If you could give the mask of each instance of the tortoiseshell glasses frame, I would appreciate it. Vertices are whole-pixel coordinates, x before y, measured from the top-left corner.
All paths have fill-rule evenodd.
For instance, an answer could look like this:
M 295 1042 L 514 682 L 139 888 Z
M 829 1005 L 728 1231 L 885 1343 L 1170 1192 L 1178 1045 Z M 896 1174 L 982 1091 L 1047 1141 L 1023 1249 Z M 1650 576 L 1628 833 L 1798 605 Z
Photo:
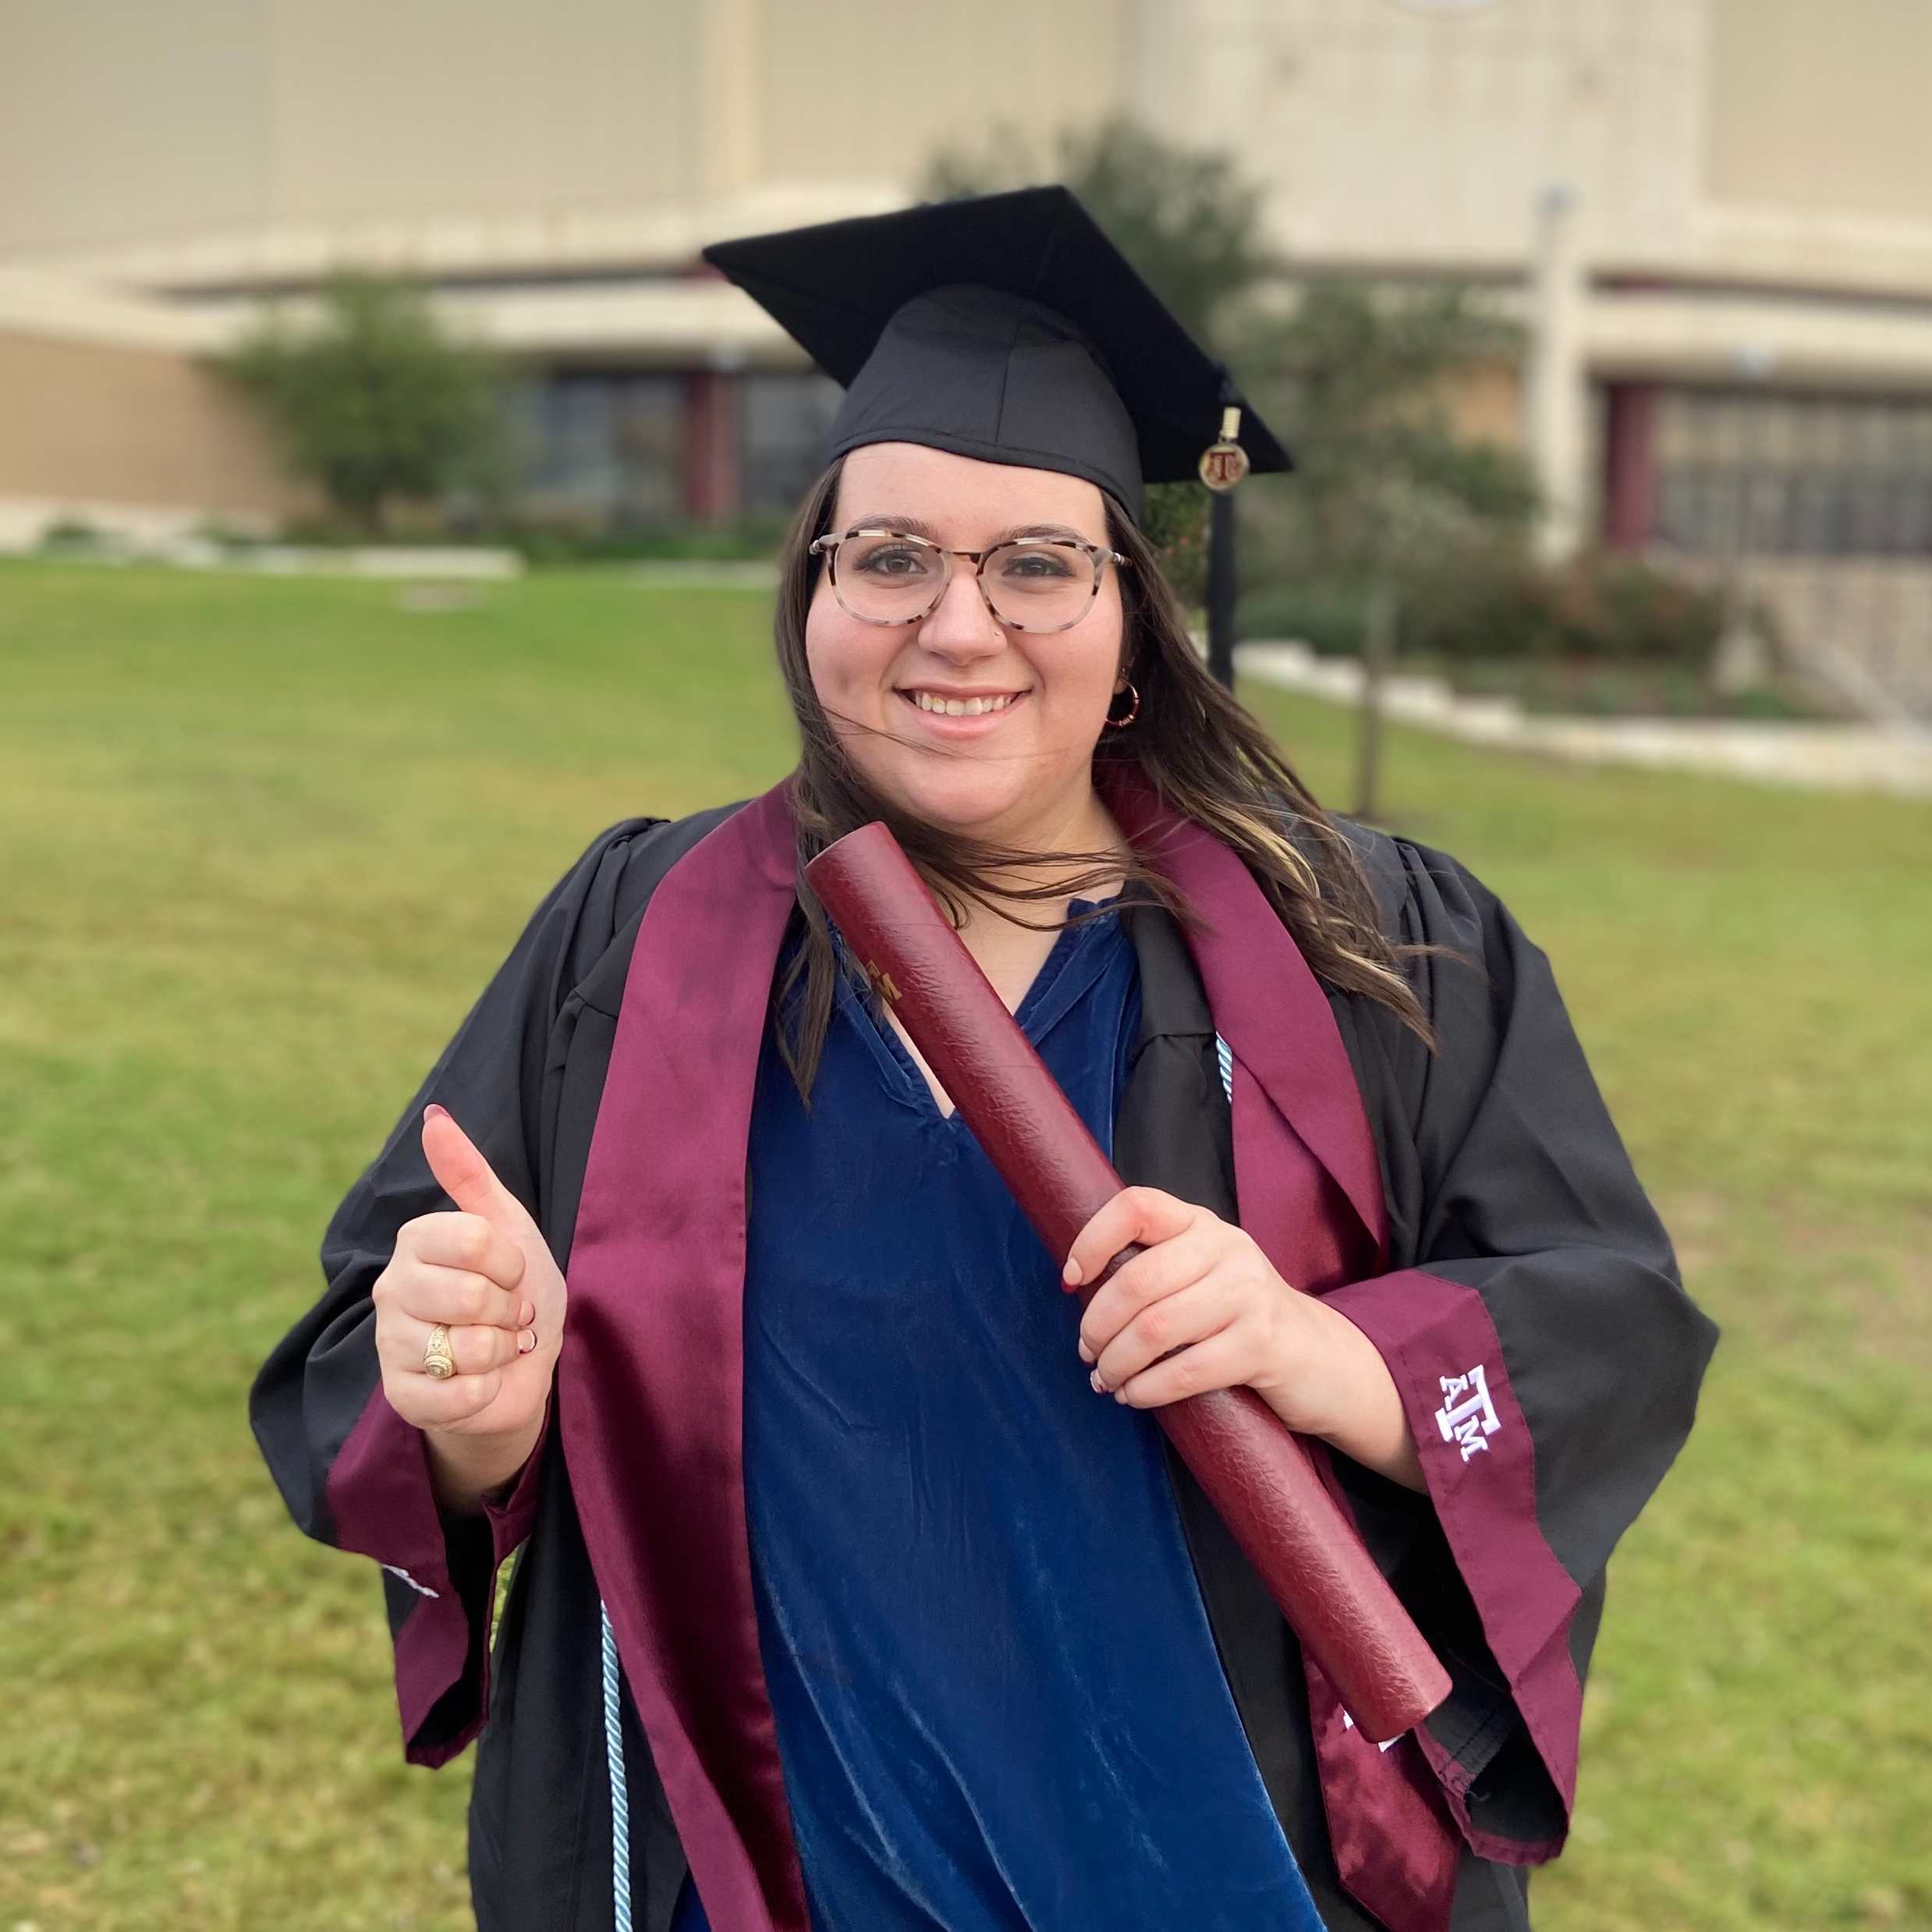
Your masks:
M 1097 596 L 1108 564 L 1129 568 L 1132 560 L 1116 551 L 1070 537 L 1019 537 L 981 551 L 950 549 L 927 538 L 884 526 L 863 526 L 818 538 L 810 546 L 811 554 L 826 558 L 831 587 L 840 606 L 861 622 L 902 627 L 922 622 L 936 609 L 949 587 L 956 562 L 970 563 L 980 595 L 996 620 L 1011 629 L 1039 634 L 1069 629 L 1083 620 Z M 857 562 L 841 571 L 842 558 L 848 554 Z

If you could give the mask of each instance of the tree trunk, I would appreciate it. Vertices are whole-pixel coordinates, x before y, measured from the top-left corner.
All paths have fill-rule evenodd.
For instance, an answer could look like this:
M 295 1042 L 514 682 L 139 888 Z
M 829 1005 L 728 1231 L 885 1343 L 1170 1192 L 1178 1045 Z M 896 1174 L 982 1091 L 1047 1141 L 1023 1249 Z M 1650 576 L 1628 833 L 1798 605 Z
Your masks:
M 1394 655 L 1397 611 L 1394 589 L 1384 580 L 1378 580 L 1370 587 L 1367 603 L 1362 658 L 1363 675 L 1358 750 L 1357 785 L 1353 816 L 1363 823 L 1373 824 L 1380 819 L 1383 684 Z

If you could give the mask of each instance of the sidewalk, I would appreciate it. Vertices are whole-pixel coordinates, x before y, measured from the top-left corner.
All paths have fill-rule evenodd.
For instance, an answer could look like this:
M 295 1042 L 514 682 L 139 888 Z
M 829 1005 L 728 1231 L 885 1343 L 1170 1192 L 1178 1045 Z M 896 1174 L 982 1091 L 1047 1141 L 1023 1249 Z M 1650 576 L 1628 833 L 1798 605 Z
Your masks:
M 1772 784 L 1828 790 L 1873 790 L 1909 796 L 1932 797 L 1932 730 L 1907 725 L 1834 725 L 1721 720 L 1547 717 L 1527 714 L 1514 700 L 1460 697 L 1439 679 L 1394 675 L 1383 683 L 1384 713 L 1390 721 L 1443 733 L 1473 743 L 1539 753 L 1580 763 L 1610 763 L 1715 774 Z M 1236 647 L 1237 672 L 1261 683 L 1356 707 L 1361 702 L 1362 668 L 1353 658 L 1323 658 L 1299 643 L 1253 642 Z

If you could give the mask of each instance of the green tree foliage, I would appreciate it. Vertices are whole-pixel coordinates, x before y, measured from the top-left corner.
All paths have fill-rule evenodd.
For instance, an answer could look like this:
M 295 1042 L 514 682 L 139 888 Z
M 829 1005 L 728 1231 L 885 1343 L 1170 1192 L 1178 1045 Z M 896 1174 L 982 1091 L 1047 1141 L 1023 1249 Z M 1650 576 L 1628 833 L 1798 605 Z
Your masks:
M 1419 589 L 1406 630 L 1405 643 L 1440 659 L 1523 658 L 1677 666 L 1701 673 L 1716 650 L 1725 616 L 1721 589 L 1662 572 L 1633 557 L 1585 553 L 1554 569 L 1531 566 L 1433 573 Z
M 1262 193 L 1227 156 L 1170 144 L 1130 120 L 1115 118 L 1041 150 L 1008 129 L 979 149 L 943 151 L 928 169 L 924 187 L 936 199 L 1058 179 L 1068 186 L 1197 339 L 1227 358 L 1246 391 L 1295 451 L 1299 474 L 1290 485 L 1242 490 L 1243 587 L 1323 601 L 1359 628 L 1361 601 L 1370 582 L 1441 571 L 1448 553 L 1515 557 L 1535 503 L 1526 470 L 1513 453 L 1460 436 L 1444 406 L 1448 388 L 1461 370 L 1514 350 L 1513 331 L 1459 287 L 1388 292 L 1349 278 L 1294 280 L 1267 249 L 1261 232 Z M 1147 523 L 1184 599 L 1198 604 L 1204 588 L 1206 491 L 1189 483 L 1150 491 Z
M 982 148 L 944 150 L 927 170 L 925 192 L 937 200 L 1058 181 L 1073 190 L 1102 228 L 1184 325 L 1204 344 L 1214 345 L 1230 314 L 1271 270 L 1260 235 L 1261 192 L 1243 178 L 1229 158 L 1172 145 L 1126 118 L 1113 118 L 1088 129 L 1069 132 L 1044 152 L 1010 129 L 999 130 Z
M 1250 395 L 1298 454 L 1300 473 L 1293 490 L 1248 496 L 1244 519 L 1253 536 L 1246 545 L 1246 629 L 1303 631 L 1300 622 L 1257 622 L 1257 586 L 1351 609 L 1366 675 L 1353 812 L 1371 823 L 1380 815 L 1381 686 L 1403 631 L 1403 613 L 1427 606 L 1423 583 L 1519 570 L 1536 499 L 1527 467 L 1515 453 L 1461 436 L 1449 416 L 1446 392 L 1456 374 L 1513 346 L 1513 331 L 1456 285 L 1385 290 L 1359 281 L 1327 278 L 1307 282 L 1281 314 L 1252 317 L 1243 362 Z
M 353 271 L 335 276 L 320 289 L 316 315 L 302 324 L 271 317 L 222 364 L 229 375 L 264 407 L 279 431 L 291 468 L 319 484 L 337 512 L 367 532 L 380 533 L 395 503 L 431 500 L 456 489 L 486 487 L 496 479 L 502 454 L 502 421 L 498 374 L 491 359 L 448 335 L 418 286 L 397 278 Z
M 1515 353 L 1516 331 L 1459 286 L 1387 291 L 1351 278 L 1309 280 L 1279 314 L 1248 316 L 1236 358 L 1250 394 L 1296 452 L 1297 477 L 1292 490 L 1251 496 L 1246 506 L 1257 530 L 1251 579 L 1298 583 L 1312 593 L 1349 595 L 1376 581 L 1411 584 L 1459 559 L 1518 560 L 1537 502 L 1528 468 L 1516 452 L 1462 434 L 1448 412 L 1449 388 L 1459 373 Z

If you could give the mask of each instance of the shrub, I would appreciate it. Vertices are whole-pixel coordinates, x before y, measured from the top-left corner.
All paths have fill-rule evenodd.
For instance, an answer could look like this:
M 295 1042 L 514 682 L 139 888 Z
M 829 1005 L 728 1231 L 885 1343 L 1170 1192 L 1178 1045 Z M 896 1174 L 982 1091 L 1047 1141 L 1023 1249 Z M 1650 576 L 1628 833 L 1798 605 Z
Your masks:
M 1540 659 L 1680 667 L 1703 675 L 1723 626 L 1722 602 L 1718 591 L 1630 558 L 1589 554 L 1554 570 L 1540 566 L 1515 553 L 1468 551 L 1435 568 L 1409 574 L 1401 583 L 1400 648 L 1405 654 L 1437 660 Z M 1261 587 L 1243 597 L 1238 629 L 1242 637 L 1295 638 L 1327 654 L 1359 652 L 1367 600 L 1359 587 L 1314 583 Z
M 1465 558 L 1409 585 L 1404 599 L 1402 640 L 1404 649 L 1447 658 L 1540 657 L 1675 665 L 1702 672 L 1710 661 L 1723 625 L 1722 604 L 1718 592 L 1633 558 L 1590 553 L 1554 570 L 1492 556 Z
M 1362 593 L 1348 589 L 1271 585 L 1247 593 L 1241 599 L 1237 609 L 1236 635 L 1242 639 L 1291 640 L 1303 643 L 1324 655 L 1353 655 L 1361 652 L 1367 601 Z
M 424 292 L 405 279 L 344 271 L 321 286 L 314 320 L 300 328 L 271 316 L 218 366 L 265 409 L 279 431 L 291 468 L 320 484 L 334 509 L 366 536 L 380 534 L 394 502 L 429 501 L 459 489 L 489 490 L 500 480 L 502 425 L 499 375 L 494 362 L 448 335 Z
M 65 514 L 48 524 L 39 537 L 37 548 L 44 554 L 51 556 L 96 556 L 112 551 L 116 548 L 113 537 L 84 518 Z
M 1627 557 L 1597 556 L 1585 558 L 1562 579 L 1565 594 L 1561 606 L 1567 649 L 1579 655 L 1647 659 L 1704 667 L 1715 648 L 1725 622 L 1721 596 L 1716 590 Z

